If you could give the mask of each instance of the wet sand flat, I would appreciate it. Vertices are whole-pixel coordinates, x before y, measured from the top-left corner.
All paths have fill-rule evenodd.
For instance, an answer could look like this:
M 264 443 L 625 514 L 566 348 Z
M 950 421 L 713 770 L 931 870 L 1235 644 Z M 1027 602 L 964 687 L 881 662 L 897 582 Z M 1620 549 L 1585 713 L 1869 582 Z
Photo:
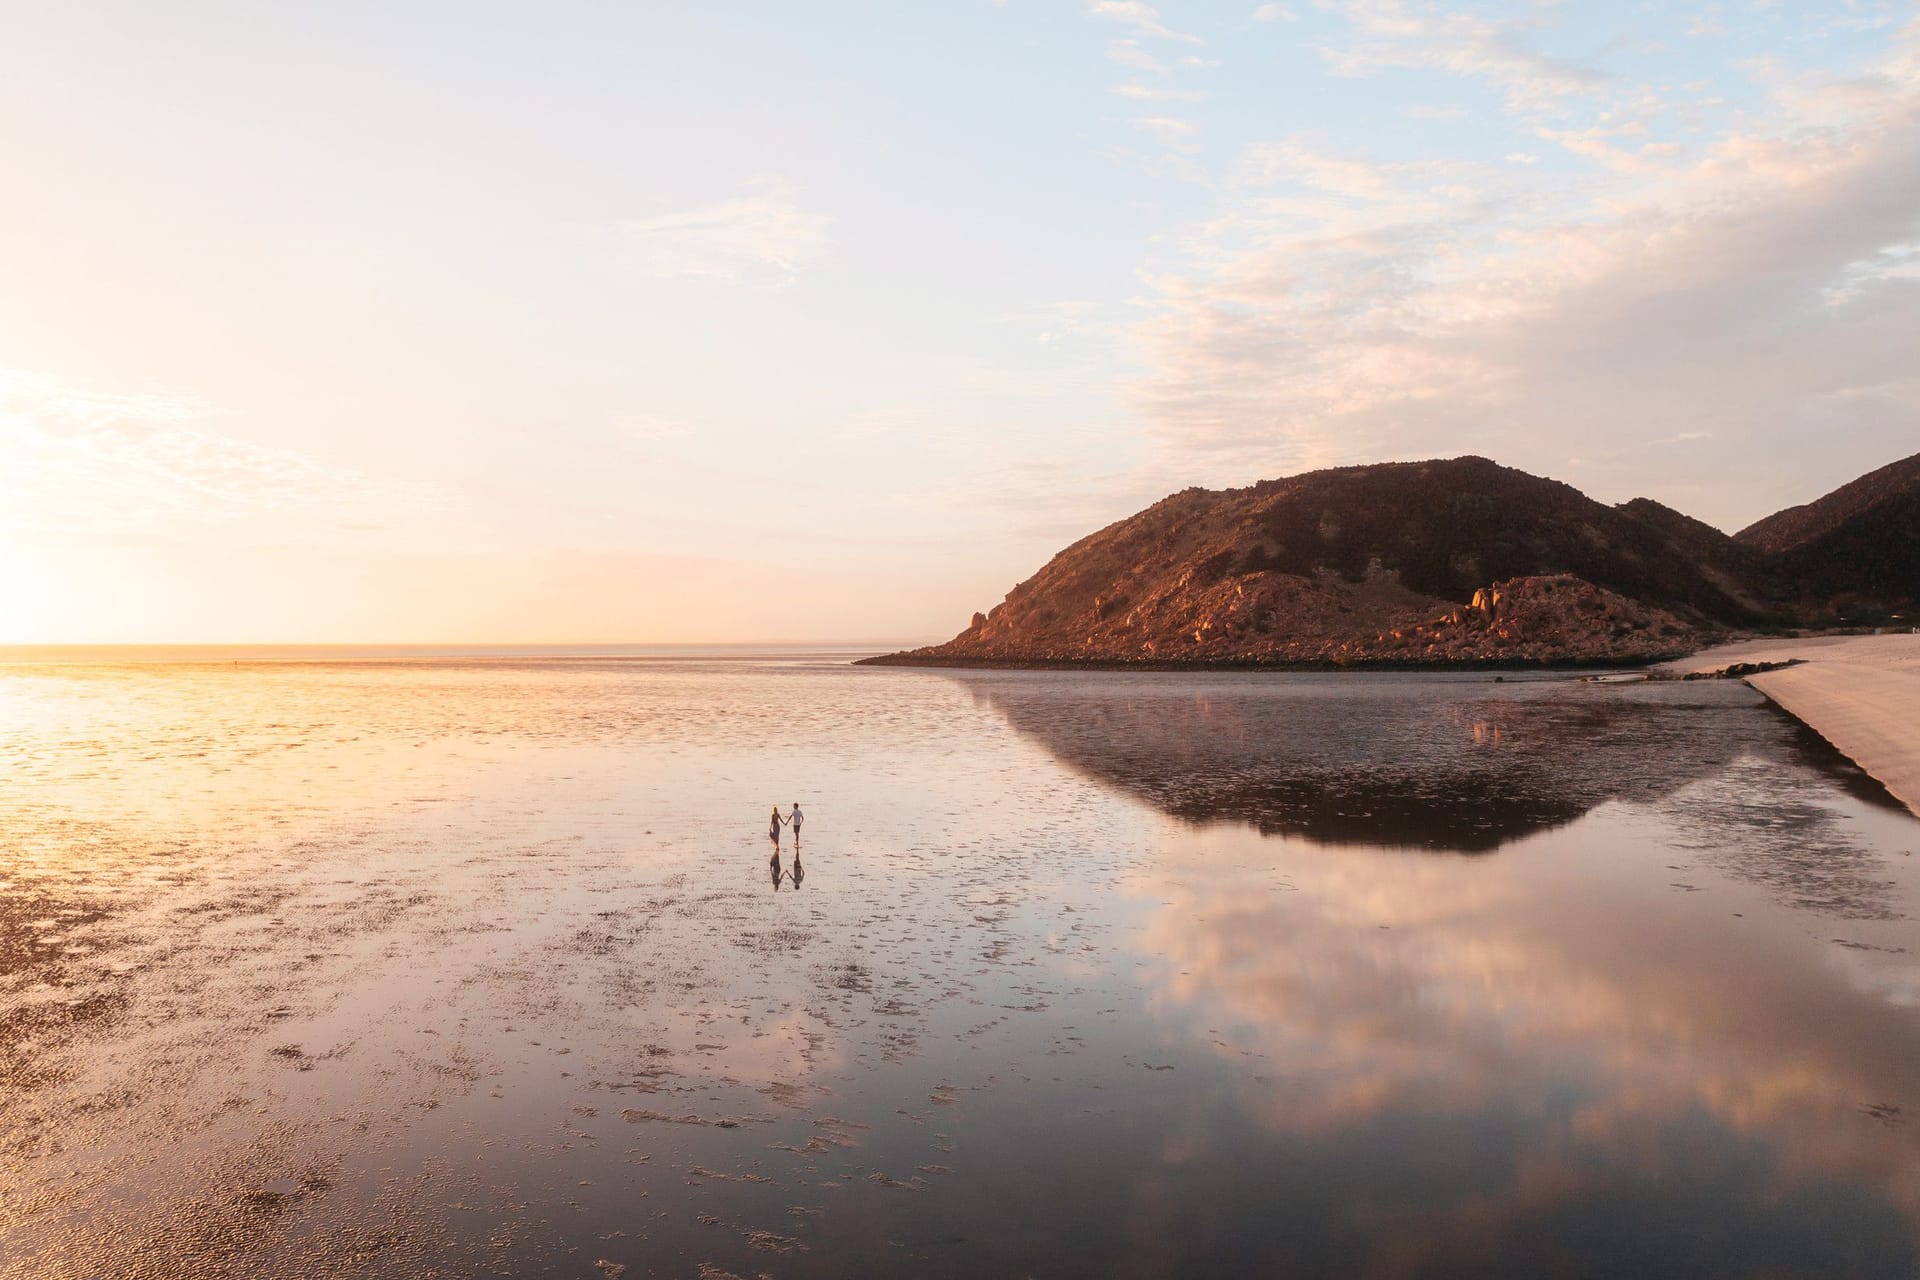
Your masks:
M 1920 634 L 1751 641 L 1717 647 L 1669 667 L 1703 671 L 1737 662 L 1767 662 L 1803 657 L 1805 665 L 1749 677 L 1751 684 L 1821 734 L 1920 815 Z
M 744 657 L 674 661 L 480 660 L 0 667 L 0 1276 L 1112 1276 L 1119 1275 L 1909 1275 L 1920 1262 L 1920 824 L 1822 742 L 1738 682 L 1601 687 L 1564 679 L 919 672 Z M 799 799 L 809 814 L 803 849 L 783 839 L 775 879 L 765 813 Z

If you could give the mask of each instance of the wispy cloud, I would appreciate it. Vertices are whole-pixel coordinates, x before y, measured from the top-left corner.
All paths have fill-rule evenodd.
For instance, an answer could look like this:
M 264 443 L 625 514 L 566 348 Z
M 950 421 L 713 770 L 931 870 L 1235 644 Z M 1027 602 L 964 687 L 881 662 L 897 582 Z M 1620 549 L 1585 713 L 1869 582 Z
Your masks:
M 778 182 L 761 184 L 752 194 L 618 224 L 618 236 L 623 261 L 632 269 L 653 276 L 735 279 L 758 276 L 786 280 L 825 257 L 830 244 L 830 218 L 798 205 L 794 188 Z
M 1437 68 L 1488 83 L 1504 94 L 1512 108 L 1530 111 L 1550 109 L 1570 96 L 1594 92 L 1608 81 L 1601 71 L 1556 59 L 1530 47 L 1524 40 L 1525 26 L 1516 20 L 1498 20 L 1463 11 L 1446 11 L 1396 0 L 1325 0 L 1347 18 L 1359 39 L 1351 45 L 1322 49 L 1323 56 L 1337 73 L 1358 76 L 1389 68 Z
M 1143 48 L 1137 40 L 1129 38 L 1110 41 L 1107 47 L 1107 56 L 1111 61 L 1134 70 L 1153 73 L 1161 72 L 1165 68 L 1157 58 Z
M 342 527 L 380 527 L 390 520 L 432 513 L 450 505 L 450 495 L 438 485 L 375 477 L 290 450 L 265 446 L 211 428 L 216 416 L 209 406 L 189 398 L 98 393 L 70 387 L 58 380 L 17 370 L 0 370 L 0 445 L 10 464 L 0 474 L 0 526 L 97 538 L 218 527 L 253 520 L 265 531 L 296 537 Z
M 1138 0 L 1089 0 L 1088 11 L 1093 16 L 1126 24 L 1132 27 L 1142 36 L 1194 44 L 1202 43 L 1199 37 L 1171 29 L 1162 22 L 1159 12 L 1153 7 Z
M 1134 82 L 1115 85 L 1112 91 L 1121 96 L 1140 101 L 1171 101 L 1194 102 L 1204 101 L 1209 95 L 1204 91 L 1151 85 Z
M 1412 198 L 1410 184 L 1439 182 L 1448 178 L 1458 179 L 1472 167 L 1448 162 L 1380 163 L 1331 151 L 1316 135 L 1300 134 L 1279 141 L 1254 144 L 1245 149 L 1239 168 L 1240 183 L 1252 187 L 1268 187 L 1290 183 L 1309 190 L 1371 201 Z
M 1164 146 L 1174 150 L 1187 150 L 1193 147 L 1199 131 L 1199 125 L 1191 120 L 1162 116 L 1137 118 L 1135 126 L 1148 133 Z

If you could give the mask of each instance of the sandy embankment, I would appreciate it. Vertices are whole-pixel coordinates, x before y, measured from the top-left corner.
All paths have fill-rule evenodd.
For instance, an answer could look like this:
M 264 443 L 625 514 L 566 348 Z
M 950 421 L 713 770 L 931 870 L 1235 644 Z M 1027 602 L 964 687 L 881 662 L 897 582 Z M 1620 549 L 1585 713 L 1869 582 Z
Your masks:
M 1683 672 L 1721 668 L 1735 662 L 1804 659 L 1806 664 L 1749 677 L 1749 683 L 1827 739 L 1920 816 L 1920 634 L 1877 636 L 1841 636 L 1747 641 L 1721 646 L 1661 666 L 1663 670 Z

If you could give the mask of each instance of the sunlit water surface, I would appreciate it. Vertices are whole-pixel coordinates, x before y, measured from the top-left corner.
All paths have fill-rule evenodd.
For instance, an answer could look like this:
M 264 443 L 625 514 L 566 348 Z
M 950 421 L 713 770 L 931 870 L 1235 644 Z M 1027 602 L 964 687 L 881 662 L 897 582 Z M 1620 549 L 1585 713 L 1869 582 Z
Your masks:
M 553 1274 L 558 1276 L 1757 1275 L 1911 1276 L 1920 1271 L 1920 822 L 1739 683 L 1601 686 L 1563 679 L 943 673 L 849 667 L 838 654 L 681 656 L 526 657 L 30 663 L 0 666 L 0 1274 L 35 1277 Z M 770 865 L 767 810 L 802 801 L 806 842 Z

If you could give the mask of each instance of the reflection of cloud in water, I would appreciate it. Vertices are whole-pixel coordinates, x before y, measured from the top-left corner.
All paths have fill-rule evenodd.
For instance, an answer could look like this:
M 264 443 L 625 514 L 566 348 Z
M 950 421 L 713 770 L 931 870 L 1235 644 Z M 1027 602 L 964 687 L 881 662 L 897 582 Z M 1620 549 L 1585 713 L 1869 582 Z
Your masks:
M 1659 817 L 1676 828 L 1667 838 L 1674 847 L 1703 854 L 1709 862 L 1742 878 L 1764 884 L 1795 905 L 1848 919 L 1885 919 L 1894 914 L 1887 897 L 1891 884 L 1879 857 L 1832 806 L 1832 793 L 1822 777 L 1762 758 L 1746 757 L 1731 763 L 1710 785 L 1692 786 L 1664 799 L 1658 807 Z
M 1877 1121 L 1871 1107 L 1914 1113 L 1914 1065 L 1920 1062 L 1920 1012 L 1885 992 L 1915 987 L 1911 956 L 1886 956 L 1874 977 L 1833 961 L 1794 910 L 1743 897 L 1743 915 L 1662 886 L 1657 859 L 1670 855 L 1632 829 L 1634 814 L 1610 814 L 1589 827 L 1555 836 L 1519 856 L 1471 865 L 1388 852 L 1371 859 L 1332 858 L 1303 841 L 1257 841 L 1225 829 L 1174 844 L 1134 888 L 1159 906 L 1146 929 L 1144 950 L 1162 956 L 1155 1009 L 1231 1065 L 1241 1106 L 1265 1131 L 1313 1144 L 1362 1142 L 1371 1131 L 1460 1117 L 1505 1154 L 1498 1186 L 1444 1179 L 1431 1209 L 1398 1208 L 1370 1234 L 1382 1274 L 1411 1274 L 1440 1254 L 1459 1262 L 1493 1240 L 1522 1238 L 1514 1223 L 1612 1194 L 1629 1181 L 1707 1177 L 1722 1159 L 1768 1197 L 1788 1198 L 1837 1185 L 1879 1189 L 1910 1225 L 1920 1229 L 1920 1150 L 1910 1129 Z

